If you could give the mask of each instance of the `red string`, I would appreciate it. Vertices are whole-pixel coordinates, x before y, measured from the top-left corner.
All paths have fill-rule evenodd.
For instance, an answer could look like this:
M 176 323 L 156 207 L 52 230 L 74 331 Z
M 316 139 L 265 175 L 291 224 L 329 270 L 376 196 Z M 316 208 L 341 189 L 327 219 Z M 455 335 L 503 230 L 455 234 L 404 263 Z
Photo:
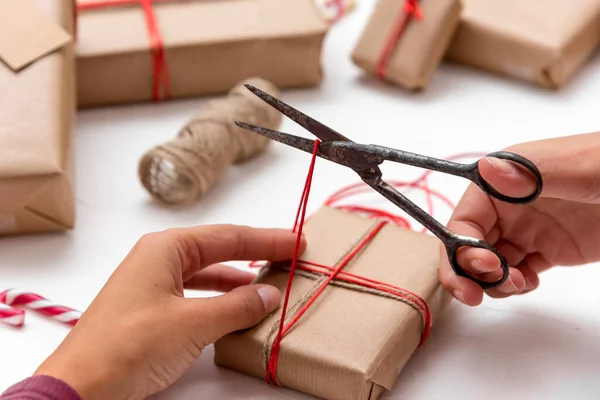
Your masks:
M 385 79 L 387 72 L 387 67 L 393 53 L 398 43 L 405 31 L 412 18 L 419 20 L 423 20 L 423 13 L 417 0 L 405 0 L 404 5 L 398 13 L 396 18 L 389 32 L 376 65 L 376 74 L 381 79 Z
M 426 194 L 427 210 L 430 215 L 434 213 L 433 198 L 437 198 L 453 209 L 455 206 L 446 196 L 430 188 L 426 180 L 427 176 L 425 175 L 415 181 L 411 182 L 406 182 L 394 180 L 387 182 L 392 186 L 396 188 L 403 188 L 407 187 L 420 189 Z M 410 223 L 405 219 L 399 216 L 391 214 L 385 211 L 377 209 L 352 205 L 350 206 L 339 206 L 335 208 L 347 209 L 350 211 L 358 211 L 379 218 L 386 218 L 397 225 L 412 229 Z M 364 192 L 373 193 L 372 188 L 362 182 L 356 184 L 350 185 L 335 192 L 324 202 L 325 206 L 331 206 L 335 203 L 350 197 Z M 425 227 L 421 231 L 426 232 Z
M 343 271 L 339 271 L 336 279 L 385 292 L 394 295 L 403 299 L 407 302 L 414 304 L 423 314 L 425 321 L 425 328 L 419 346 L 423 344 L 429 336 L 431 324 L 431 315 L 429 307 L 425 300 L 413 292 L 382 282 L 347 272 Z M 324 273 L 318 269 L 324 269 L 330 271 L 334 271 L 334 269 L 326 265 L 304 261 L 297 261 L 302 264 L 297 265 L 297 269 L 299 269 L 311 272 Z M 318 267 L 313 269 L 309 266 Z
M 170 98 L 170 86 L 168 68 L 165 55 L 163 39 L 157 22 L 154 10 L 153 3 L 158 2 L 167 3 L 181 1 L 179 0 L 104 0 L 102 1 L 97 1 L 81 3 L 77 5 L 77 12 L 89 10 L 111 7 L 133 5 L 140 5 L 144 14 L 149 38 L 149 43 L 153 64 L 153 101 L 157 101 L 161 100 L 161 88 L 163 93 L 163 99 Z
M 284 301 L 284 305 L 280 322 L 280 329 L 275 341 L 269 358 L 269 362 L 267 368 L 267 382 L 279 386 L 276 379 L 278 359 L 281 339 L 293 326 L 309 308 L 330 283 L 338 274 L 367 243 L 374 238 L 379 231 L 385 226 L 386 222 L 382 221 L 349 253 L 329 275 L 319 288 L 307 301 L 287 325 L 283 328 L 283 324 L 285 317 L 285 305 L 289 299 L 291 283 L 293 279 L 295 269 L 297 263 L 295 254 L 290 271 L 290 276 L 288 280 L 288 290 L 285 295 Z M 364 286 L 357 278 L 352 281 Z M 382 290 L 386 289 L 382 283 Z
M 279 330 L 271 351 L 269 362 L 269 367 L 267 371 L 267 383 L 277 384 L 276 375 L 277 362 L 279 350 L 284 328 L 284 323 L 294 272 L 296 267 L 298 254 L 302 235 L 302 230 L 305 220 L 305 216 L 312 180 L 315 164 L 320 142 L 317 139 L 314 144 L 314 148 L 308 174 L 297 213 L 293 231 L 298 227 L 298 233 L 290 270 L 290 278 L 288 279 L 287 286 L 280 322 Z M 301 213 L 301 219 L 298 219 Z
M 420 311 L 423 317 L 425 327 L 421 337 L 420 346 L 425 342 L 429 335 L 431 327 L 431 314 L 427 302 L 417 294 L 390 284 L 350 273 L 342 270 L 377 234 L 387 223 L 393 223 L 399 226 L 412 229 L 407 219 L 384 210 L 356 205 L 333 205 L 336 203 L 355 195 L 368 191 L 372 193 L 372 189 L 362 182 L 345 187 L 332 194 L 325 202 L 325 206 L 331 206 L 351 212 L 357 212 L 365 214 L 380 221 L 376 226 L 335 268 L 317 263 L 298 259 L 299 246 L 303 226 L 307 220 L 306 211 L 314 170 L 317 154 L 320 142 L 315 141 L 311 162 L 298 209 L 296 215 L 293 231 L 297 230 L 297 238 L 289 274 L 278 332 L 273 345 L 268 361 L 266 379 L 268 383 L 280 386 L 276 379 L 279 353 L 282 339 L 309 308 L 318 297 L 333 280 L 349 283 L 372 289 L 395 296 Z M 318 289 L 286 325 L 285 320 L 292 282 L 296 270 L 303 270 L 328 276 Z M 397 188 L 416 188 L 425 192 L 430 213 L 433 214 L 433 199 L 437 198 L 453 209 L 455 205 L 442 194 L 430 188 L 427 179 L 433 171 L 428 171 L 412 182 L 392 181 L 388 183 Z M 479 155 L 466 153 L 446 158 L 448 160 Z M 250 266 L 255 266 L 256 262 L 252 262 Z

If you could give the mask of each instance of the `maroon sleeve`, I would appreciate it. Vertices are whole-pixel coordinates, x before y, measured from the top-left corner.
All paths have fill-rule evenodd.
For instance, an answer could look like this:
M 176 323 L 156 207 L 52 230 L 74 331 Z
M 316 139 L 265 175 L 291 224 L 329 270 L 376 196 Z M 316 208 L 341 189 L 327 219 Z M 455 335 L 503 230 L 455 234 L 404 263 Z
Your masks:
M 47 376 L 34 376 L 26 379 L 12 386 L 0 395 L 0 400 L 82 400 L 77 392 L 63 381 Z

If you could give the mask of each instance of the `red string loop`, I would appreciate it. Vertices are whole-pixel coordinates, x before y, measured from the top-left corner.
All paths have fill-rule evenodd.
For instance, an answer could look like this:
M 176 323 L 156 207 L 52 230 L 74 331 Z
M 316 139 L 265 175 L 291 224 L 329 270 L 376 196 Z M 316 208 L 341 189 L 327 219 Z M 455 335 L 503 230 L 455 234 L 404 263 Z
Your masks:
M 153 102 L 170 98 L 170 85 L 168 69 L 162 36 L 157 22 L 154 7 L 154 2 L 176 2 L 181 0 L 100 0 L 77 4 L 77 13 L 88 10 L 131 5 L 140 5 L 142 9 L 147 28 L 149 40 L 149 45 L 152 58 L 153 74 L 153 83 L 152 96 Z M 161 91 L 163 95 L 161 98 Z

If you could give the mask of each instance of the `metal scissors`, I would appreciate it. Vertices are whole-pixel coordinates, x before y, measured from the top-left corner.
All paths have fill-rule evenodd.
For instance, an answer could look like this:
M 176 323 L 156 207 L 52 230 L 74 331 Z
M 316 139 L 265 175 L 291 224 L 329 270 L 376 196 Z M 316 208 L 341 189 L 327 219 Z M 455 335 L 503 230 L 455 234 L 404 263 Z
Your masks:
M 470 164 L 462 164 L 377 145 L 363 144 L 356 143 L 296 109 L 247 83 L 246 88 L 274 108 L 310 132 L 320 140 L 317 156 L 350 168 L 355 171 L 364 182 L 391 202 L 411 216 L 441 240 L 445 247 L 451 266 L 456 274 L 474 281 L 483 289 L 495 288 L 505 282 L 509 274 L 509 266 L 505 257 L 496 249 L 484 241 L 452 232 L 382 179 L 382 172 L 378 166 L 385 161 L 391 161 L 449 174 L 470 180 L 490 196 L 501 201 L 513 204 L 527 204 L 538 198 L 542 191 L 543 183 L 539 169 L 529 160 L 514 153 L 502 151 L 488 154 L 487 157 L 494 157 L 517 163 L 532 173 L 537 182 L 535 192 L 523 198 L 508 197 L 498 192 L 480 175 L 477 162 Z M 503 276 L 495 282 L 484 281 L 470 275 L 457 263 L 457 251 L 463 247 L 474 247 L 490 250 L 500 259 Z M 237 126 L 311 154 L 314 150 L 314 140 L 304 138 L 242 122 L 236 121 Z

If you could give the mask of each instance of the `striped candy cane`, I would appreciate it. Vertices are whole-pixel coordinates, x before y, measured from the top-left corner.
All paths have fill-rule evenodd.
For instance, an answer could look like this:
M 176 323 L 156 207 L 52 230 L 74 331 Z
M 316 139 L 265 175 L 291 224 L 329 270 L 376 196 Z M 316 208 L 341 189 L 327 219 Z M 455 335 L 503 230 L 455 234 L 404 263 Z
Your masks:
M 0 293 L 0 303 L 3 303 L 9 306 L 22 306 L 36 311 L 51 318 L 70 325 L 75 325 L 81 316 L 81 312 L 75 310 L 64 306 L 58 305 L 37 294 L 17 289 L 8 289 Z
M 0 321 L 4 323 L 18 327 L 23 326 L 25 317 L 24 311 L 10 306 L 2 303 L 0 303 Z

